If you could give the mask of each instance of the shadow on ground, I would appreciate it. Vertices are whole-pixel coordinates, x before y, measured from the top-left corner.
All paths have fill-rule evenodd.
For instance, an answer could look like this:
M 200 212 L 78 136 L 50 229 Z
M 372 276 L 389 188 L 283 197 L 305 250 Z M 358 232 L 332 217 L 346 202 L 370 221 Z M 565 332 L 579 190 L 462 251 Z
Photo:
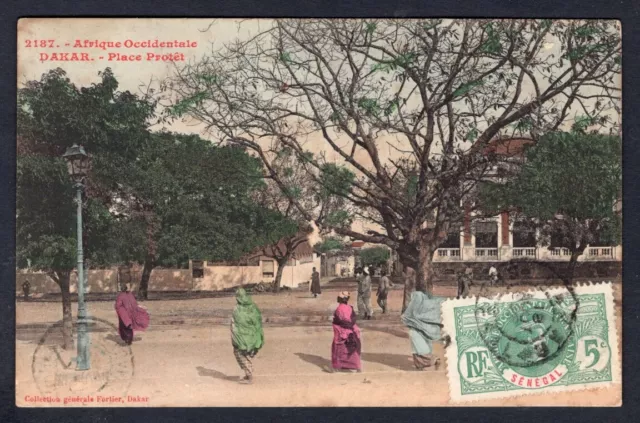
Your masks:
M 385 365 L 400 370 L 411 371 L 415 370 L 415 368 L 412 361 L 410 361 L 411 357 L 412 356 L 400 354 L 378 353 L 369 353 L 363 352 L 361 358 L 364 361 L 373 362 Z
M 201 366 L 196 367 L 199 376 L 210 377 L 223 380 L 232 381 L 239 381 L 241 377 L 237 376 L 228 376 L 221 372 L 212 369 L 208 369 Z
M 398 328 L 399 327 L 377 326 L 372 325 L 367 327 L 366 326 L 367 331 L 374 331 L 378 332 L 392 335 L 400 338 L 409 339 L 408 331 Z
M 126 345 L 124 341 L 120 338 L 120 336 L 112 334 L 109 334 L 104 338 L 111 341 L 117 344 L 122 346 Z M 142 339 L 142 338 L 138 336 L 134 336 L 133 341 L 134 342 L 143 340 Z
M 300 353 L 295 353 L 300 359 L 316 366 L 326 372 L 331 368 L 331 360 L 325 358 L 320 356 L 310 354 Z

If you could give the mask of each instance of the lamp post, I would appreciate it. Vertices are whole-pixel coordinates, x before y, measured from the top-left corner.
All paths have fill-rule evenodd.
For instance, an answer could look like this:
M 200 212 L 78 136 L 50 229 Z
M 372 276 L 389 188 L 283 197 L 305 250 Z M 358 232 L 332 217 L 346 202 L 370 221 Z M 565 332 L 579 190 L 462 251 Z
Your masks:
M 77 284 L 78 296 L 78 312 L 77 347 L 76 370 L 86 370 L 90 369 L 89 340 L 87 331 L 86 308 L 84 297 L 85 284 L 84 269 L 83 247 L 82 240 L 82 191 L 84 187 L 84 180 L 87 174 L 89 165 L 89 158 L 82 146 L 75 144 L 69 148 L 62 157 L 67 161 L 68 173 L 75 182 L 77 210 L 77 268 L 78 280 Z

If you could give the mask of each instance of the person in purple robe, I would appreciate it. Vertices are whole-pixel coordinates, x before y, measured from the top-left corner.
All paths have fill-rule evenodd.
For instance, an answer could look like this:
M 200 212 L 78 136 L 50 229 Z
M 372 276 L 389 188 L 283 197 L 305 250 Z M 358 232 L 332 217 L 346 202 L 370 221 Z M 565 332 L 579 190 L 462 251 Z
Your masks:
M 338 371 L 357 372 L 361 372 L 361 336 L 359 328 L 356 322 L 356 315 L 353 307 L 348 304 L 350 296 L 348 292 L 341 292 L 338 297 L 338 306 L 334 314 L 333 325 L 334 337 L 332 345 L 332 368 L 325 367 L 325 371 L 332 373 Z
M 117 295 L 115 307 L 119 321 L 119 326 L 118 330 L 121 338 L 127 345 L 131 345 L 134 337 L 134 331 L 143 331 L 149 326 L 149 315 L 145 308 L 138 305 L 134 295 L 131 291 L 129 284 L 123 284 L 121 292 Z

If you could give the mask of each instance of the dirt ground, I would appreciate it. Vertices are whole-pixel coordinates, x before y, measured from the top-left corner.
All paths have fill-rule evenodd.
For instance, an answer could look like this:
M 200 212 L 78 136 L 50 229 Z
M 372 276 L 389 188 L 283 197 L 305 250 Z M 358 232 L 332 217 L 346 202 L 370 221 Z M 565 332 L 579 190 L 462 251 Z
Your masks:
M 313 299 L 306 293 L 295 292 L 279 295 L 256 295 L 254 299 L 266 317 L 276 314 L 313 314 L 326 317 L 328 322 L 310 326 L 265 324 L 265 346 L 255 360 L 255 380 L 253 385 L 240 385 L 237 380 L 241 373 L 232 353 L 228 325 L 152 324 L 160 316 L 209 315 L 228 316 L 234 305 L 234 298 L 145 302 L 152 316 L 152 323 L 148 331 L 137 334 L 131 350 L 121 345 L 115 330 L 92 333 L 92 342 L 103 347 L 107 355 L 123 357 L 111 362 L 108 367 L 110 386 L 124 386 L 123 378 L 129 386 L 118 390 L 116 397 L 122 397 L 123 403 L 87 403 L 86 406 L 333 406 L 450 406 L 445 361 L 438 371 L 418 372 L 413 369 L 408 334 L 398 319 L 402 301 L 402 291 L 393 291 L 389 300 L 391 314 L 380 319 L 361 323 L 363 350 L 363 372 L 355 374 L 331 374 L 323 372 L 322 367 L 330 364 L 331 327 L 328 321 L 335 303 L 335 291 L 326 291 L 320 298 Z M 18 302 L 17 307 L 16 374 L 16 401 L 19 406 L 50 406 L 47 402 L 33 400 L 40 392 L 34 373 L 35 352 L 47 325 L 58 320 L 61 314 L 61 305 L 56 303 Z M 607 388 L 548 395 L 529 395 L 503 400 L 489 400 L 464 404 L 474 406 L 612 406 L 621 404 L 621 384 Z M 112 302 L 95 302 L 88 305 L 91 315 L 117 323 Z M 618 334 L 622 334 L 620 288 L 615 287 Z M 101 352 L 92 352 L 92 362 L 99 366 Z M 81 386 L 66 393 L 72 395 L 85 394 Z M 443 346 L 436 343 L 435 353 L 443 357 Z M 70 360 L 73 352 L 62 352 L 62 361 Z M 133 403 L 127 399 L 145 400 Z M 83 406 L 75 402 L 69 406 Z

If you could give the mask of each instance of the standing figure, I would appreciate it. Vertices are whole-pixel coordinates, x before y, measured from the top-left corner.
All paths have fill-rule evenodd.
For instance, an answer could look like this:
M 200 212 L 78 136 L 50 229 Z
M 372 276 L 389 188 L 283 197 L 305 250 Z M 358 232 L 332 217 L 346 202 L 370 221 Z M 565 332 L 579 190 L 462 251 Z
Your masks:
M 498 272 L 496 268 L 492 265 L 489 270 L 490 286 L 494 286 L 497 285 L 498 279 Z
M 241 369 L 245 372 L 245 377 L 239 382 L 244 383 L 252 383 L 252 379 L 253 369 L 252 360 L 264 344 L 264 334 L 262 326 L 262 318 L 261 313 L 258 308 L 243 288 L 239 288 L 236 293 L 236 300 L 237 304 L 232 315 L 231 325 L 232 343 L 234 351 L 234 355 Z
M 366 269 L 362 268 L 361 271 L 364 274 L 359 278 L 358 289 L 358 313 L 363 315 L 366 320 L 370 320 L 373 314 L 373 311 L 371 305 L 371 277 Z
M 439 340 L 441 336 L 440 311 L 440 302 L 430 297 L 424 292 L 416 291 L 411 294 L 411 299 L 407 308 L 401 318 L 403 322 L 409 329 L 409 334 L 412 348 L 414 365 L 419 370 L 427 370 L 433 365 L 437 371 L 440 362 L 439 358 L 434 358 L 432 354 L 433 350 L 433 340 Z
M 317 271 L 315 267 L 314 267 L 312 272 L 311 291 L 314 297 L 315 299 L 319 293 L 320 295 L 321 293 L 320 279 L 320 275 Z
M 464 272 L 458 272 L 458 293 L 457 298 L 466 297 L 469 295 L 470 285 L 471 281 L 470 280 L 469 271 L 468 273 L 466 268 Z
M 27 301 L 29 300 L 30 286 L 30 282 L 27 279 L 22 285 L 22 287 L 24 296 L 24 300 Z
M 334 336 L 332 344 L 332 369 L 325 369 L 325 371 L 342 371 L 361 372 L 361 336 L 359 328 L 356 323 L 356 314 L 352 307 L 348 303 L 350 297 L 350 293 L 342 291 L 337 298 L 338 306 L 334 312 L 333 326 Z
M 393 287 L 393 284 L 386 274 L 386 270 L 384 267 L 381 271 L 381 277 L 378 285 L 377 296 L 377 304 L 382 308 L 382 313 L 385 314 L 387 309 L 387 302 L 388 292 L 391 287 Z
M 122 284 L 122 291 L 117 295 L 115 307 L 119 320 L 119 335 L 126 345 L 131 345 L 134 335 L 134 330 L 145 331 L 149 324 L 149 315 L 145 308 L 138 305 L 129 283 Z

